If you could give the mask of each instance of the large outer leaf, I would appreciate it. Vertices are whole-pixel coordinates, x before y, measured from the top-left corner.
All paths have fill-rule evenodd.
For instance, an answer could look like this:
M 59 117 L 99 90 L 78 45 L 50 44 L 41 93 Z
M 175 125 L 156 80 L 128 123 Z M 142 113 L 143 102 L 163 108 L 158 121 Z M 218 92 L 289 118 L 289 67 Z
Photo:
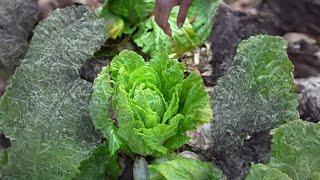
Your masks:
M 292 76 L 293 67 L 286 54 L 286 48 L 285 41 L 278 37 L 265 36 L 261 35 L 260 36 L 252 37 L 240 44 L 233 63 L 226 76 L 219 80 L 212 94 L 212 101 L 214 118 L 213 127 L 214 148 L 218 152 L 232 150 L 236 149 L 246 137 L 256 133 L 269 131 L 275 127 L 285 122 L 300 118 L 296 109 L 298 103 L 294 91 L 293 74 Z
M 87 158 L 99 139 L 95 131 L 89 116 L 88 109 L 89 99 L 91 92 L 91 84 L 81 79 L 77 71 L 85 61 L 92 56 L 95 51 L 104 42 L 103 31 L 104 22 L 96 20 L 95 16 L 84 7 L 69 7 L 65 9 L 53 12 L 46 20 L 40 23 L 37 27 L 28 52 L 23 62 L 11 79 L 11 84 L 7 89 L 6 93 L 0 100 L 0 126 L 5 135 L 11 139 L 12 145 L 8 150 L 9 154 L 9 160 L 8 165 L 0 168 L 3 179 L 60 179 L 73 177 L 81 161 Z
M 212 166 L 212 164 L 207 162 L 198 161 L 190 159 L 182 158 L 178 158 L 176 159 L 167 161 L 157 164 L 151 164 L 148 166 L 150 173 L 150 179 L 153 180 L 176 180 L 180 179 L 199 180 L 225 180 L 226 178 L 220 170 Z
M 111 155 L 115 154 L 115 153 L 120 147 L 122 143 L 118 137 L 116 133 L 116 128 L 114 123 L 112 119 L 110 118 L 109 111 L 111 107 L 111 98 L 113 94 L 113 89 L 110 83 L 109 68 L 104 67 L 101 72 L 95 80 L 94 82 L 93 91 L 92 97 L 90 103 L 90 114 L 92 118 L 95 128 L 99 129 L 104 135 L 107 139 L 108 143 L 108 147 Z
M 270 162 L 268 166 L 279 169 L 282 172 L 288 174 L 291 178 L 296 180 L 303 179 L 320 179 L 320 160 L 319 156 L 320 148 L 320 124 L 316 124 L 302 121 L 303 120 L 297 120 L 284 125 L 279 128 L 272 131 L 273 136 L 272 143 L 272 157 Z
M 21 60 L 27 51 L 28 47 L 28 39 L 32 33 L 33 28 L 37 21 L 38 11 L 37 3 L 33 0 L 1 0 L 0 3 L 0 66 L 4 66 L 8 70 L 14 72 L 14 69 L 19 65 Z
M 306 179 L 315 180 L 320 179 L 320 160 L 319 156 L 320 148 L 320 124 L 316 124 L 302 121 L 303 120 L 296 120 L 283 125 L 279 128 L 272 131 L 273 136 L 272 143 L 272 157 L 270 161 L 265 168 L 261 168 L 261 166 L 266 166 L 259 164 L 253 165 L 250 173 L 248 177 L 250 179 L 257 179 L 267 168 L 272 169 L 276 169 L 273 171 L 278 171 L 282 173 L 295 180 Z M 270 179 L 268 174 L 263 175 L 264 179 Z

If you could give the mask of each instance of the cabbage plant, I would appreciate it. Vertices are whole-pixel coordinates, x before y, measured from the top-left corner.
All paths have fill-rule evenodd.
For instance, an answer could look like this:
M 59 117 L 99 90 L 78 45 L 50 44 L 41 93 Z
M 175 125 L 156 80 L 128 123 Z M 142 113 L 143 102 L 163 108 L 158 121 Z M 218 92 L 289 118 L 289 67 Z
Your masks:
M 177 179 L 219 179 L 224 176 L 219 170 L 213 167 L 211 163 L 202 162 L 183 158 L 177 155 L 172 158 L 172 152 L 186 143 L 190 138 L 186 135 L 186 131 L 193 129 L 211 120 L 212 114 L 209 96 L 205 90 L 203 82 L 201 77 L 195 73 L 191 73 L 188 77 L 184 78 L 185 65 L 174 59 L 170 59 L 166 53 L 160 53 L 148 62 L 145 62 L 143 58 L 135 52 L 127 51 L 123 51 L 112 60 L 111 64 L 103 69 L 94 82 L 92 99 L 91 100 L 91 115 L 96 128 L 101 130 L 108 142 L 106 146 L 108 150 L 108 157 L 116 157 L 118 152 L 124 153 L 136 159 L 135 163 L 140 164 L 138 168 L 134 168 L 134 173 L 135 179 Z M 142 158 L 147 156 L 153 159 L 157 159 L 147 166 L 147 162 Z M 119 169 L 113 169 L 113 174 L 119 174 Z M 170 167 L 171 170 L 167 171 L 162 167 Z M 105 165 L 107 170 L 111 165 Z M 96 159 L 92 158 L 87 164 Z M 87 172 L 84 168 L 83 172 Z
M 160 54 L 149 62 L 145 62 L 143 58 L 134 52 L 124 51 L 113 59 L 109 67 L 105 67 L 94 82 L 94 90 L 91 102 L 91 113 L 95 126 L 102 130 L 109 143 L 110 152 L 115 153 L 119 148 L 129 154 L 138 154 L 144 156 L 153 156 L 158 157 L 163 156 L 185 144 L 190 139 L 186 134 L 187 130 L 195 129 L 197 125 L 200 125 L 210 121 L 212 114 L 211 106 L 209 100 L 209 96 L 205 90 L 202 78 L 198 75 L 192 72 L 186 79 L 184 76 L 185 66 L 176 60 L 170 58 L 165 54 Z M 115 120 L 109 115 L 110 107 L 115 115 Z

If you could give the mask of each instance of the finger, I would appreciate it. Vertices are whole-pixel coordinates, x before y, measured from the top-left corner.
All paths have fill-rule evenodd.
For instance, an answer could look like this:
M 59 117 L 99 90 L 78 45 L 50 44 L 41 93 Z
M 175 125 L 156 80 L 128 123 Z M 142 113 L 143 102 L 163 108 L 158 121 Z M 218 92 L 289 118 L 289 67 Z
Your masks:
M 168 22 L 171 10 L 172 10 L 173 6 L 172 6 L 167 2 L 165 2 L 169 0 L 162 0 L 164 4 L 163 5 L 161 9 L 161 12 L 159 21 L 159 25 L 164 31 L 167 35 L 171 36 L 172 34 L 172 30 L 171 30 L 169 22 Z
M 187 13 L 192 2 L 192 0 L 181 0 L 180 4 L 179 13 L 177 19 L 177 25 L 180 29 L 182 27 L 185 21 L 187 14 Z
M 93 1 L 91 7 L 92 5 L 92 9 L 94 10 L 98 9 L 98 8 L 103 6 L 103 2 L 100 0 L 95 0 L 97 1 Z
M 154 14 L 156 23 L 159 25 L 159 21 L 161 12 L 161 0 L 157 0 L 155 1 Z

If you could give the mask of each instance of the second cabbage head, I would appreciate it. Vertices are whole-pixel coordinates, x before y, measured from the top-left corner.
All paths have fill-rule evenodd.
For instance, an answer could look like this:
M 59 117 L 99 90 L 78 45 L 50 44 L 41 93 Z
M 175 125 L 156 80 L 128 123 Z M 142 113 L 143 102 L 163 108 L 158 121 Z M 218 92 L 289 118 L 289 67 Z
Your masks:
M 124 51 L 113 59 L 109 67 L 104 68 L 97 78 L 94 83 L 94 90 L 91 102 L 91 112 L 96 128 L 100 129 L 108 140 L 110 152 L 114 153 L 120 149 L 129 154 L 138 154 L 144 156 L 163 156 L 185 144 L 189 139 L 185 132 L 211 120 L 212 113 L 208 95 L 204 88 L 203 81 L 199 75 L 192 73 L 185 79 L 184 74 L 185 66 L 176 60 L 170 58 L 165 54 L 158 54 L 149 62 L 145 62 L 143 58 L 134 52 Z M 111 119 L 109 111 L 115 113 L 115 118 Z

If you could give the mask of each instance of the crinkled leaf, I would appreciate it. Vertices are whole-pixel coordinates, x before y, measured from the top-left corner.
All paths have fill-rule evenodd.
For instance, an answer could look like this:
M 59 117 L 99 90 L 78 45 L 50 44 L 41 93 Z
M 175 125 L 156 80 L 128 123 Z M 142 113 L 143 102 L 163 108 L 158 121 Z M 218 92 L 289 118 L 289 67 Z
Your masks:
M 211 32 L 213 24 L 213 17 L 215 12 L 217 8 L 221 2 L 221 0 L 193 0 L 188 12 L 187 18 L 190 20 L 192 27 L 195 32 L 196 35 L 199 39 L 202 44 L 205 40 L 207 40 Z
M 95 80 L 93 87 L 93 93 L 91 98 L 90 107 L 90 113 L 94 124 L 96 128 L 101 130 L 108 142 L 108 147 L 112 156 L 119 149 L 122 143 L 118 137 L 116 133 L 117 131 L 114 123 L 112 119 L 110 118 L 109 111 L 111 107 L 111 100 L 113 93 L 113 89 L 110 83 L 109 69 L 104 67 L 101 72 Z
M 183 80 L 185 66 L 176 60 L 170 59 L 165 53 L 161 53 L 155 56 L 149 63 L 145 63 L 142 57 L 133 52 L 127 51 L 123 51 L 112 60 L 109 73 L 112 79 L 108 79 L 110 76 L 101 75 L 97 78 L 105 79 L 104 83 L 113 83 L 113 89 L 112 103 L 116 118 L 117 131 L 116 133 L 123 143 L 120 149 L 130 154 L 139 154 L 143 156 L 151 155 L 159 157 L 167 154 L 171 151 L 182 146 L 189 139 L 186 135 L 186 131 L 191 129 L 198 125 L 209 121 L 211 117 L 211 111 L 208 94 L 204 90 L 204 86 L 201 77 L 195 74 L 190 75 L 187 79 Z M 103 118 L 98 117 L 102 119 L 107 119 L 108 113 L 100 113 Z M 103 83 L 98 83 L 96 89 L 102 89 Z M 100 98 L 103 102 L 109 98 Z M 101 111 L 107 111 L 107 109 L 101 109 Z M 95 83 L 101 82 L 96 79 Z M 105 85 L 110 88 L 112 85 Z M 106 107 L 109 103 L 105 102 Z
M 146 142 L 141 140 L 142 139 L 141 135 L 136 133 L 137 129 L 139 129 L 143 128 L 143 123 L 139 121 L 131 121 L 120 127 L 119 128 L 118 133 L 119 137 L 121 137 L 123 141 L 125 146 L 128 147 L 126 151 L 130 151 L 126 153 L 133 153 L 139 154 L 144 156 L 146 153 L 150 153 L 153 151 L 150 151 Z M 146 148 L 147 150 L 144 149 Z
M 116 90 L 112 100 L 113 102 L 113 106 L 117 119 L 117 123 L 119 127 L 120 127 L 128 123 L 133 122 L 135 118 L 138 120 L 138 117 L 133 114 L 137 112 L 133 112 L 132 108 L 130 105 L 130 101 L 124 87 L 120 87 L 116 89 Z
M 179 29 L 176 24 L 176 21 L 178 13 L 178 7 L 174 7 L 171 13 L 168 21 L 172 30 L 172 38 L 166 35 L 163 30 L 159 27 L 155 21 L 153 16 L 149 18 L 145 21 L 140 23 L 138 32 L 133 36 L 133 40 L 138 46 L 142 48 L 142 51 L 149 54 L 154 55 L 158 52 L 165 52 L 169 54 L 172 53 L 176 53 L 180 55 L 189 50 L 201 44 L 200 40 L 196 35 L 188 19 L 187 18 L 185 22 L 183 28 Z
M 152 164 L 148 165 L 151 180 L 163 180 L 184 179 L 215 180 L 225 180 L 226 178 L 220 170 L 215 167 L 213 167 L 211 163 L 210 163 L 183 158 L 178 158 L 176 159 L 167 161 L 159 163 L 160 164 Z
M 14 70 L 20 63 L 28 48 L 28 38 L 31 36 L 33 28 L 36 23 L 38 19 L 38 10 L 37 3 L 32 0 L 1 0 L 0 3 L 0 65 L 10 71 L 14 73 Z
M 186 135 L 186 133 L 179 128 L 178 131 L 175 136 L 174 136 L 170 138 L 166 141 L 165 140 L 164 146 L 171 151 L 175 150 L 181 147 L 185 144 L 190 140 L 190 137 Z
M 122 51 L 120 54 L 114 57 L 110 65 L 111 77 L 113 80 L 117 80 L 117 77 L 121 68 L 124 68 L 123 72 L 124 70 L 129 75 L 135 70 L 145 65 L 145 62 L 142 56 L 141 56 L 136 53 L 131 53 L 128 51 Z
M 108 179 L 117 180 L 120 173 L 120 167 L 118 163 L 118 156 L 117 154 L 113 154 L 108 150 L 108 146 L 107 144 L 103 144 L 99 146 L 93 151 L 93 152 L 90 158 L 82 162 L 81 161 L 81 166 L 79 167 L 80 173 L 78 173 L 76 178 L 73 180 L 103 180 Z
M 90 58 L 104 41 L 103 30 L 104 23 L 96 18 L 89 10 L 81 6 L 77 7 L 72 6 L 62 10 L 58 10 L 50 14 L 48 18 L 40 23 L 35 30 L 29 51 L 22 63 L 11 80 L 11 84 L 8 88 L 5 95 L 1 97 L 0 106 L 0 127 L 3 132 L 11 141 L 11 146 L 8 150 L 9 160 L 7 166 L 2 167 L 1 172 L 5 179 L 60 179 L 73 177 L 77 173 L 80 162 L 88 157 L 91 151 L 100 138 L 95 131 L 89 115 L 88 109 L 91 92 L 91 84 L 81 79 L 77 71 L 85 61 Z
M 187 78 L 182 81 L 182 85 L 180 89 L 181 91 L 179 94 L 179 111 L 184 117 L 180 122 L 178 131 L 177 135 L 172 137 L 165 142 L 165 146 L 170 149 L 173 150 L 180 147 L 187 142 L 188 142 L 189 138 L 185 133 L 187 130 L 195 129 L 197 125 L 201 125 L 208 122 L 212 119 L 212 113 L 211 106 L 209 102 L 210 98 L 206 91 L 205 91 L 203 83 L 202 78 L 194 73 L 191 73 Z M 173 97 L 173 102 L 175 99 Z
M 255 164 L 257 165 L 253 165 L 250 170 L 250 174 L 246 177 L 246 180 L 292 180 L 289 176 L 283 173 L 277 169 L 276 168 L 272 168 L 263 164 Z
M 130 148 L 131 152 L 145 156 L 147 155 L 162 156 L 168 154 L 168 149 L 162 145 L 168 139 L 176 134 L 179 123 L 184 116 L 178 115 L 169 121 L 169 125 L 165 124 L 159 124 L 155 127 L 148 129 L 144 127 L 143 123 L 134 121 L 123 126 L 119 128 L 119 136 L 124 139 L 124 141 L 129 148 Z
M 133 89 L 136 87 L 134 86 L 139 86 L 143 83 L 145 88 L 150 88 L 155 89 L 160 86 L 161 83 L 157 73 L 153 68 L 147 66 L 143 66 L 135 70 L 131 73 L 129 78 L 128 81 L 127 89 Z
M 183 125 L 184 130 L 182 131 L 186 131 L 195 128 L 196 125 L 200 125 L 209 122 L 212 118 L 212 113 L 211 106 L 209 102 L 210 98 L 207 92 L 205 91 L 203 82 L 202 78 L 198 75 L 194 73 L 191 73 L 187 78 L 182 81 L 182 90 L 181 92 L 179 105 L 181 109 L 181 114 L 185 116 L 185 121 Z
M 272 130 L 273 137 L 272 142 L 272 156 L 270 162 L 266 166 L 271 169 L 275 169 L 280 172 L 287 175 L 291 179 L 297 180 L 302 179 L 320 179 L 320 161 L 319 157 L 320 143 L 320 124 L 316 124 L 302 121 L 303 120 L 295 120 L 283 125 L 276 129 Z M 254 165 L 253 166 L 249 176 L 256 177 L 255 174 L 262 173 L 264 169 L 259 168 L 260 164 Z
M 144 66 L 138 69 L 137 69 L 131 73 L 126 88 L 130 97 L 129 103 L 134 113 L 134 116 L 144 122 L 146 128 L 151 128 L 155 126 L 155 125 L 159 123 L 167 106 L 164 98 L 157 86 L 160 82 L 159 78 L 156 73 L 152 68 L 147 66 Z M 119 80 L 118 83 L 122 83 Z
M 293 179 L 320 179 L 320 160 L 319 156 L 320 148 L 320 124 L 315 124 L 307 122 L 303 122 L 302 120 L 297 120 L 284 125 L 279 128 L 272 131 L 273 136 L 272 143 L 272 159 L 268 165 L 278 169 L 282 172 L 287 174 Z
M 261 36 L 252 37 L 242 42 L 239 46 L 233 63 L 226 76 L 222 77 L 218 82 L 212 93 L 212 100 L 214 119 L 214 123 L 212 131 L 215 144 L 215 149 L 219 152 L 236 149 L 248 135 L 250 136 L 256 133 L 269 131 L 274 128 L 285 122 L 300 118 L 296 109 L 298 104 L 294 89 L 293 74 L 293 65 L 289 60 L 286 53 L 286 42 L 279 37 L 275 37 L 260 35 Z
M 134 99 L 130 99 L 130 100 L 129 104 L 134 113 L 135 119 L 135 120 L 139 120 L 145 124 L 143 125 L 147 128 L 151 128 L 155 127 L 158 123 L 160 118 L 159 117 L 157 113 L 151 109 L 147 108 L 144 108 L 144 106 L 138 106 L 140 105 L 136 103 L 135 104 Z M 149 103 L 149 100 L 146 100 L 145 104 Z M 143 93 L 142 91 L 141 93 Z
M 154 56 L 154 58 L 150 60 L 150 67 L 154 69 L 157 73 L 158 78 L 159 76 L 160 82 L 158 89 L 159 88 L 164 97 L 167 102 L 170 102 L 173 96 L 173 94 L 177 85 L 183 80 L 184 76 L 185 65 L 181 63 L 180 64 L 177 60 L 171 59 L 170 59 L 166 53 L 159 53 Z
M 177 84 L 174 89 L 175 91 L 172 92 L 172 95 L 169 106 L 168 105 L 167 109 L 163 115 L 161 123 L 167 123 L 167 121 L 173 117 L 178 113 L 179 109 L 179 100 L 182 86 L 181 84 Z

